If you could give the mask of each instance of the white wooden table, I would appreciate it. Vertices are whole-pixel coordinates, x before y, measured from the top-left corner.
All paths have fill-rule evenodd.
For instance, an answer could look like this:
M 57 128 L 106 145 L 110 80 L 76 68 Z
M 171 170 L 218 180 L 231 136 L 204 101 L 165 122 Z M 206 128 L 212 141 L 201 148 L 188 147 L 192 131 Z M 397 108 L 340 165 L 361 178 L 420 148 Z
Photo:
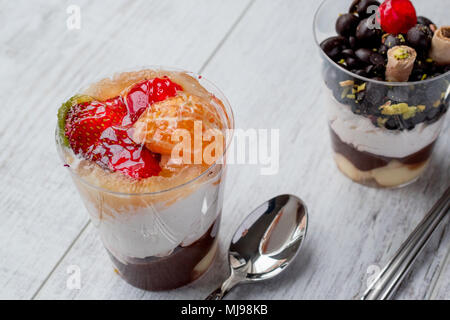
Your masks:
M 245 215 L 264 200 L 281 193 L 293 193 L 303 198 L 309 206 L 310 222 L 307 240 L 297 260 L 286 273 L 269 282 L 237 288 L 229 297 L 236 299 L 356 299 L 365 289 L 373 270 L 384 265 L 450 182 L 450 131 L 448 117 L 429 169 L 421 180 L 409 187 L 398 190 L 375 190 L 352 183 L 337 171 L 331 156 L 320 72 L 320 63 L 311 30 L 313 14 L 318 2 L 302 0 L 260 0 L 70 1 L 10 1 L 2 0 L 0 4 L 0 20 L 3 26 L 0 36 L 0 92 L 2 104 L 0 111 L 0 298 L 37 299 L 159 299 L 202 298 L 227 276 L 226 249 L 233 232 Z M 171 292 L 150 293 L 131 287 L 115 273 L 67 172 L 60 162 L 55 149 L 53 136 L 57 109 L 62 101 L 99 74 L 144 65 L 168 65 L 202 73 L 221 88 L 232 102 L 238 128 L 280 128 L 280 171 L 274 176 L 260 176 L 260 167 L 252 165 L 230 166 L 226 190 L 219 257 L 207 275 L 192 285 Z M 450 299 L 450 230 L 447 219 L 439 229 L 397 295 L 399 299 Z M 66 9 L 73 3 L 81 8 L 81 29 L 68 30 Z M 71 266 L 79 266 L 81 273 L 81 289 L 74 289 L 66 286 Z

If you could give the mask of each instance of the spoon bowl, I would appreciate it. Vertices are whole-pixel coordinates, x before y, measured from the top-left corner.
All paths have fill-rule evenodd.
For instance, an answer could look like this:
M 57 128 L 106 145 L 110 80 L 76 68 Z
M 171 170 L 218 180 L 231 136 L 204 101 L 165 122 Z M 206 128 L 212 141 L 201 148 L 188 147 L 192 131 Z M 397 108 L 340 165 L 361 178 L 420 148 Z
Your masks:
M 205 299 L 210 300 L 220 300 L 235 286 L 239 284 L 263 281 L 277 276 L 294 260 L 304 241 L 306 234 L 308 222 L 308 215 L 306 206 L 302 200 L 292 195 L 280 195 L 262 204 L 247 216 L 234 235 L 231 241 L 228 255 L 231 274 L 226 281 Z

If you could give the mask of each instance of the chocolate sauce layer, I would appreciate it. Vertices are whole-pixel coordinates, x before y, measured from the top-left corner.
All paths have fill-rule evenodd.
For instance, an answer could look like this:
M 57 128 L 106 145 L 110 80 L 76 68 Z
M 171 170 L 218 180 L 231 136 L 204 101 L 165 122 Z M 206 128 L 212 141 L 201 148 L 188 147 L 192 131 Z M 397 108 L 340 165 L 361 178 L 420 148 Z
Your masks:
M 195 266 L 207 255 L 212 248 L 220 223 L 220 214 L 213 224 L 203 236 L 195 242 L 188 246 L 184 247 L 179 246 L 174 249 L 173 253 L 165 257 L 149 257 L 141 259 L 137 258 L 127 258 L 128 263 L 125 264 L 118 260 L 108 251 L 109 255 L 116 266 L 120 274 L 127 282 L 136 287 L 146 290 L 155 291 L 175 289 L 191 282 L 198 278 L 202 273 L 199 274 L 194 271 Z
M 363 151 L 359 151 L 353 146 L 342 141 L 336 133 L 330 128 L 332 144 L 334 151 L 341 154 L 349 160 L 357 168 L 362 171 L 367 171 L 386 166 L 390 161 L 395 160 L 407 165 L 420 164 L 429 159 L 431 155 L 435 142 L 434 141 L 424 148 L 415 153 L 403 158 L 395 158 L 378 155 Z

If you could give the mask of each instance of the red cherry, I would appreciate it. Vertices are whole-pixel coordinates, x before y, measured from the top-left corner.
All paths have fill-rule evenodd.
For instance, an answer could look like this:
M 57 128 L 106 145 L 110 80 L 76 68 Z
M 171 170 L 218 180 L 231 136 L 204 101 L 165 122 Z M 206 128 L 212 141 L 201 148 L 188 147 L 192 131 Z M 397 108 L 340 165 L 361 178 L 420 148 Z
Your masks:
M 410 28 L 414 27 L 417 23 L 417 18 L 415 9 L 412 3 L 408 0 L 386 0 L 380 5 L 379 10 L 380 13 L 379 17 L 379 21 L 382 28 L 386 33 L 396 34 L 403 33 L 407 33 Z

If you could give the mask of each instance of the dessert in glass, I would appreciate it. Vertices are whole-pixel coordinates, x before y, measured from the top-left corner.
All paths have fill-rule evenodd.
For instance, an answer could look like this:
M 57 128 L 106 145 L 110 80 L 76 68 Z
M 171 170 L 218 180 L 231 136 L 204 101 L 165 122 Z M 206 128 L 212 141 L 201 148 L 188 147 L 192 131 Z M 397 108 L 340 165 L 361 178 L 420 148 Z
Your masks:
M 339 170 L 354 181 L 369 186 L 384 188 L 400 187 L 413 182 L 422 174 L 429 163 L 433 148 L 440 133 L 450 102 L 450 27 L 437 24 L 424 16 L 417 16 L 413 3 L 408 0 L 387 0 L 382 3 L 372 0 L 325 0 L 318 9 L 314 21 L 315 38 L 322 57 L 322 74 L 327 89 L 328 120 L 335 160 Z M 425 8 L 432 8 L 432 12 L 446 11 L 446 5 L 440 0 L 431 0 L 421 4 L 420 12 L 429 13 Z
M 95 82 L 66 101 L 59 110 L 56 134 L 57 148 L 65 165 L 68 169 L 94 224 L 98 228 L 102 241 L 114 264 L 118 273 L 131 285 L 148 290 L 168 290 L 188 284 L 202 275 L 212 263 L 217 250 L 217 236 L 221 215 L 226 164 L 225 155 L 234 127 L 232 111 L 226 98 L 214 85 L 200 76 L 187 72 L 155 67 L 136 71 L 118 73 L 109 78 Z

